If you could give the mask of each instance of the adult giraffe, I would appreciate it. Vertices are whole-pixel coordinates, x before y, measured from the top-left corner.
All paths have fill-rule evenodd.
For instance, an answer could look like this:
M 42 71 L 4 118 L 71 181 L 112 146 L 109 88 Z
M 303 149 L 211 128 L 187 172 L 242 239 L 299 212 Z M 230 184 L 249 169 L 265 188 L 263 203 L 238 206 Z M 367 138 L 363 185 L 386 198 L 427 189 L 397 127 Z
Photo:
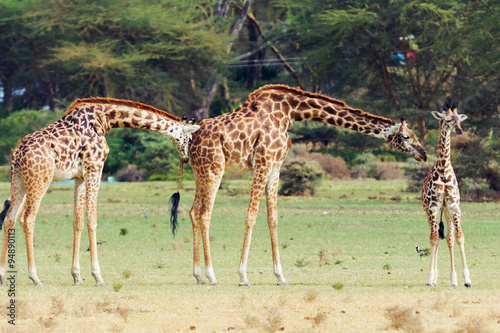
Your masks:
M 346 103 L 321 95 L 308 92 L 282 85 L 267 85 L 253 92 L 245 103 L 231 112 L 214 118 L 202 120 L 200 130 L 194 133 L 190 147 L 191 155 L 191 163 L 196 179 L 196 192 L 194 202 L 190 212 L 193 230 L 193 273 L 199 285 L 205 283 L 201 273 L 199 253 L 200 232 L 203 242 L 206 276 L 211 284 L 217 284 L 211 261 L 209 239 L 209 226 L 215 197 L 225 170 L 234 173 L 241 173 L 253 170 L 254 174 L 248 211 L 245 223 L 245 234 L 239 270 L 241 280 L 240 285 L 250 285 L 247 276 L 247 263 L 253 227 L 255 223 L 260 199 L 265 187 L 266 195 L 268 224 L 271 238 L 274 272 L 278 280 L 278 284 L 287 285 L 281 267 L 278 246 L 277 223 L 277 193 L 280 168 L 292 144 L 287 132 L 290 126 L 297 121 L 318 121 L 342 127 L 383 139 L 395 147 L 412 155 L 418 160 L 426 160 L 426 153 L 404 120 L 399 124 L 395 124 L 392 120 L 367 113 L 361 110 L 349 107 Z
M 24 208 L 19 221 L 25 234 L 28 262 L 28 276 L 36 286 L 42 285 L 36 272 L 33 248 L 33 232 L 35 220 L 41 201 L 52 181 L 75 179 L 73 224 L 74 233 L 73 258 L 71 272 L 76 286 L 82 284 L 79 261 L 80 238 L 84 220 L 85 204 L 87 205 L 87 225 L 90 247 L 91 269 L 97 285 L 104 285 L 98 262 L 96 242 L 97 212 L 97 199 L 103 167 L 109 151 L 104 135 L 112 128 L 129 127 L 153 131 L 169 135 L 180 154 L 182 162 L 187 162 L 189 158 L 188 145 L 191 139 L 191 134 L 198 129 L 198 125 L 186 124 L 179 118 L 145 104 L 123 100 L 99 98 L 77 99 L 68 109 L 62 118 L 47 127 L 25 136 L 18 146 L 13 150 L 11 160 L 11 172 L 10 207 L 7 199 L 3 215 L 7 212 L 4 225 L 4 239 L 0 262 L 0 284 L 7 285 L 6 264 L 9 232 L 14 226 L 24 202 Z M 3 221 L 3 217 L 0 221 L 0 229 Z

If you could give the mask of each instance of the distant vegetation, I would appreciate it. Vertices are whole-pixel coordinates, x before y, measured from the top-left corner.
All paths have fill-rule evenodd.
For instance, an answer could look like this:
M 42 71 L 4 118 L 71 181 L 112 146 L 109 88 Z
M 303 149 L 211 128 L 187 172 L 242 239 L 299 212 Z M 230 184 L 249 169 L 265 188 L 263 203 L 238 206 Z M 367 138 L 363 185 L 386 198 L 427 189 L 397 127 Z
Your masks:
M 0 165 L 8 165 L 10 151 L 23 136 L 54 121 L 74 99 L 95 96 L 129 99 L 153 105 L 179 116 L 188 115 L 200 120 L 229 111 L 244 101 L 252 90 L 269 83 L 282 83 L 325 94 L 372 113 L 397 120 L 404 115 L 431 155 L 435 154 L 439 126 L 429 113 L 448 96 L 459 101 L 459 111 L 469 116 L 463 127 L 467 134 L 453 137 L 452 160 L 459 181 L 469 184 L 466 190 L 478 197 L 500 192 L 500 120 L 498 109 L 500 102 L 500 40 L 500 2 L 487 0 L 466 2 L 456 0 L 414 1 L 399 0 L 379 3 L 363 0 L 355 2 L 283 0 L 225 1 L 211 0 L 188 2 L 179 0 L 141 1 L 84 1 L 32 0 L 26 1 L 4 0 L 0 5 Z M 380 140 L 330 126 L 300 123 L 291 127 L 290 134 L 295 143 L 306 143 L 305 153 L 313 152 L 329 155 L 333 158 L 311 155 L 331 177 L 373 177 L 379 179 L 403 173 L 398 171 L 407 160 L 408 155 L 391 150 Z M 106 137 L 111 150 L 104 172 L 125 180 L 161 180 L 174 178 L 177 172 L 178 155 L 167 138 L 156 134 L 130 130 L 115 130 Z M 364 153 L 372 153 L 376 160 L 365 161 Z

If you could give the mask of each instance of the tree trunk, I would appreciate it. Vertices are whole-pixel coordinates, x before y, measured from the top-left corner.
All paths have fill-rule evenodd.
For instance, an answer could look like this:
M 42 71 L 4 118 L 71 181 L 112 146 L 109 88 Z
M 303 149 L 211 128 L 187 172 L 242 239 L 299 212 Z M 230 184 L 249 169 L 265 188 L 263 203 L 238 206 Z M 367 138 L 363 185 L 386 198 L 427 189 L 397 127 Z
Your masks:
M 260 78 L 261 71 L 262 65 L 262 60 L 265 56 L 265 49 L 264 49 L 257 52 L 248 58 L 248 62 L 249 66 L 247 69 L 247 78 L 245 86 L 247 89 L 254 88 L 257 82 Z M 257 43 L 260 34 L 253 23 L 248 24 L 249 43 L 251 47 L 255 47 Z

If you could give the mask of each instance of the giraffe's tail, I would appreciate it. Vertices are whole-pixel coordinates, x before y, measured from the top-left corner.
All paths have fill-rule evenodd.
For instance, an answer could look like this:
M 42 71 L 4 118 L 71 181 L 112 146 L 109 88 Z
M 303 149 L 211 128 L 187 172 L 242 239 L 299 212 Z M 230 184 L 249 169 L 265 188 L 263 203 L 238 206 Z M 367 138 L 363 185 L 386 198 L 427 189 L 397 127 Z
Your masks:
M 178 188 L 177 192 L 172 195 L 169 201 L 170 207 L 171 216 L 170 217 L 170 221 L 172 232 L 175 238 L 175 234 L 178 224 L 177 218 L 178 216 L 178 210 L 180 199 L 180 189 L 182 176 L 183 168 L 183 164 L 182 160 L 180 164 L 179 177 Z
M 0 214 L 0 230 L 2 229 L 3 223 L 7 214 L 8 211 L 10 207 L 10 200 L 6 200 L 4 203 L 4 208 L 2 212 Z
M 443 213 L 441 210 L 441 215 L 440 220 L 439 229 L 438 231 L 440 239 L 445 239 L 446 237 L 445 233 L 444 232 L 444 224 L 442 219 Z

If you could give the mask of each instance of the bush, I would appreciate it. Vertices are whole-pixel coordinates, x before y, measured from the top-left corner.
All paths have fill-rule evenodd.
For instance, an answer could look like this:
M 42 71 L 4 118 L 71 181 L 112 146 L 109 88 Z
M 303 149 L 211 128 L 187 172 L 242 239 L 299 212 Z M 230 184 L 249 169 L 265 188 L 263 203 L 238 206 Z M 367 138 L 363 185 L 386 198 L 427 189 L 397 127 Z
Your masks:
M 281 171 L 282 186 L 278 193 L 287 196 L 295 195 L 298 196 L 314 196 L 315 188 L 319 183 L 324 173 L 319 162 L 304 158 L 297 158 L 284 165 Z
M 396 162 L 385 161 L 383 162 L 379 160 L 379 158 L 372 153 L 363 153 L 355 158 L 354 162 L 357 164 L 352 168 L 351 177 L 356 178 L 373 178 L 377 180 L 381 180 L 398 179 L 404 178 L 399 169 L 399 164 Z M 397 160 L 393 157 L 391 157 L 392 160 Z
M 479 200 L 488 195 L 490 191 L 488 183 L 485 179 L 480 179 L 476 180 L 471 178 L 463 178 L 459 185 L 461 196 L 463 200 L 471 201 L 475 201 Z
M 138 169 L 136 165 L 127 165 L 126 167 L 118 172 L 115 177 L 117 181 L 126 182 L 141 182 L 143 181 L 143 177 L 146 172 L 146 170 L 142 169 Z
M 344 159 L 340 157 L 334 157 L 330 155 L 318 153 L 310 153 L 306 157 L 318 162 L 321 166 L 325 172 L 329 174 L 331 179 L 337 178 L 341 179 L 350 178 L 350 172 Z
M 434 164 L 437 160 L 437 156 L 433 155 L 428 155 L 428 160 L 425 162 L 419 162 L 412 160 L 406 164 L 404 173 L 408 180 L 408 184 L 407 191 L 410 192 L 421 192 L 422 190 L 424 180 L 426 176 L 431 169 Z
M 377 163 L 374 171 L 372 175 L 369 175 L 377 180 L 381 180 L 400 179 L 404 176 L 400 173 L 398 164 L 394 162 L 379 162 L 381 163 Z

